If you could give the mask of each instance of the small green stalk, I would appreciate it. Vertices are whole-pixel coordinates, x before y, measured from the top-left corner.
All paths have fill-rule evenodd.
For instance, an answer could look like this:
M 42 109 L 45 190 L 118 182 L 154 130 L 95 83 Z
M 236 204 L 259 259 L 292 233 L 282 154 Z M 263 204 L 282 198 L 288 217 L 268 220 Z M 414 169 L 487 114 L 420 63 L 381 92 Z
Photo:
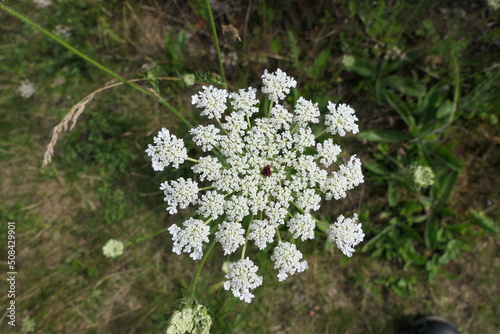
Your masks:
M 19 19 L 33 28 L 41 32 L 51 39 L 58 43 L 72 52 L 106 73 L 127 85 L 143 93 L 152 97 L 158 98 L 155 94 L 127 80 L 111 70 L 76 49 L 57 36 L 37 24 L 27 17 L 7 6 L 0 3 L 0 9 L 4 10 L 8 13 Z M 159 102 L 166 106 L 175 115 L 190 128 L 192 127 L 191 123 L 181 115 L 179 111 L 170 104 L 164 99 L 160 97 Z
M 211 252 L 214 247 L 216 242 L 215 239 L 214 239 L 205 253 L 196 271 L 191 283 L 187 294 L 188 298 L 193 298 L 196 287 L 197 281 L 201 271 Z
M 227 87 L 224 68 L 218 39 L 217 33 L 213 16 L 209 0 L 205 1 L 208 13 L 211 26 L 212 34 L 214 39 L 214 43 L 216 48 L 217 56 L 220 70 L 220 74 L 222 78 L 222 80 L 223 88 L 227 89 Z
M 135 243 L 138 243 L 142 241 L 146 240 L 163 233 L 169 230 L 168 229 L 167 227 L 149 235 L 138 238 L 132 241 L 126 243 L 124 246 L 125 247 L 129 246 Z

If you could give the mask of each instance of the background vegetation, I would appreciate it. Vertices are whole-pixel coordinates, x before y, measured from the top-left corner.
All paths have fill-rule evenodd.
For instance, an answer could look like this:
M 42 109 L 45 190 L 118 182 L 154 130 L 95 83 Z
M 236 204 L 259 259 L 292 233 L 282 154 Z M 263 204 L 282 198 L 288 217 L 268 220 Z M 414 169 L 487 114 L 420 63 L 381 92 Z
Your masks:
M 363 134 L 343 140 L 348 153 L 359 155 L 365 166 L 366 182 L 343 201 L 325 203 L 322 213 L 331 222 L 341 213 L 359 212 L 367 237 L 351 259 L 330 246 L 321 232 L 315 241 L 301 245 L 310 269 L 280 284 L 265 253 L 258 255 L 265 281 L 251 304 L 242 303 L 223 289 L 222 250 L 215 250 L 200 277 L 200 301 L 211 309 L 214 320 L 213 333 L 399 333 L 415 320 L 415 314 L 441 314 L 451 319 L 462 333 L 500 333 L 499 285 L 500 265 L 498 229 L 500 192 L 499 173 L 500 158 L 499 105 L 500 10 L 490 8 L 485 1 L 393 1 L 240 1 L 212 1 L 222 47 L 227 78 L 231 90 L 259 84 L 263 70 L 279 67 L 298 80 L 297 94 L 319 102 L 323 112 L 328 100 L 346 102 L 356 109 Z M 18 331 L 27 317 L 35 320 L 35 333 L 162 333 L 177 301 L 186 290 L 197 265 L 187 256 L 173 254 L 169 233 L 130 245 L 122 256 L 112 262 L 102 255 L 102 246 L 111 238 L 130 241 L 158 231 L 190 214 L 167 215 L 159 186 L 166 179 L 184 174 L 184 169 L 155 174 L 143 150 L 162 126 L 183 137 L 186 127 L 157 100 L 122 85 L 97 94 L 84 111 L 73 131 L 60 136 L 53 163 L 42 169 L 42 157 L 54 126 L 84 97 L 109 83 L 112 78 L 7 13 L 0 11 L 0 163 L 2 190 L 0 194 L 1 238 L 6 241 L 6 221 L 17 221 L 18 305 Z M 141 85 L 162 95 L 186 117 L 200 119 L 191 107 L 190 98 L 200 87 L 200 79 L 219 72 L 206 11 L 202 0 L 78 1 L 53 0 L 50 6 L 38 9 L 32 1 L 6 2 L 74 46 L 126 78 L 147 78 Z M 437 177 L 431 188 L 416 188 L 411 176 L 417 164 L 431 167 Z M 37 92 L 30 98 L 21 98 L 18 88 L 26 78 L 36 85 Z M 198 83 L 187 87 L 181 79 L 184 75 L 197 73 Z M 2 333 L 9 329 L 4 314 L 0 313 Z M 1 263 L 6 265 L 6 247 L 1 246 Z M 4 306 L 8 296 L 2 293 L 0 303 Z

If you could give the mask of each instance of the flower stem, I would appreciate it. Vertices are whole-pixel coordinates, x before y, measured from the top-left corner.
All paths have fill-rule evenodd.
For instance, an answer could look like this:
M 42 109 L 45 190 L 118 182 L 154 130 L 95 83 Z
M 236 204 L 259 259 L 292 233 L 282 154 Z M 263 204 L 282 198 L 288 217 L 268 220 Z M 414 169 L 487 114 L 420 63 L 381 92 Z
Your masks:
M 250 232 L 250 227 L 253 221 L 253 213 L 250 217 L 250 221 L 246 232 L 245 239 L 245 244 L 243 246 L 242 250 L 241 259 L 244 259 L 246 251 L 246 249 L 248 242 L 248 236 Z
M 216 241 L 215 239 L 214 239 L 209 246 L 209 247 L 205 253 L 196 271 L 189 288 L 188 293 L 188 298 L 194 297 L 194 294 L 198 278 L 203 267 L 211 252 L 215 245 Z
M 205 2 L 209 16 L 209 20 L 211 25 L 212 33 L 214 39 L 214 43 L 216 48 L 217 56 L 220 70 L 220 74 L 222 78 L 223 87 L 227 90 L 227 87 L 224 68 L 223 66 L 221 53 L 217 33 L 213 16 L 210 4 L 210 0 L 206 0 Z
M 0 8 L 37 30 L 41 32 L 51 39 L 58 43 L 83 59 L 106 73 L 127 85 L 145 94 L 159 99 L 159 102 L 165 106 L 186 125 L 191 128 L 192 126 L 190 122 L 180 114 L 180 112 L 164 99 L 132 82 L 129 81 L 86 55 L 70 45 L 60 38 L 37 24 L 32 20 L 11 8 L 0 3 Z
M 135 243 L 137 243 L 151 238 L 155 236 L 165 232 L 168 231 L 168 228 L 165 228 L 149 235 L 144 236 L 136 239 L 132 241 L 127 242 L 124 246 L 126 247 Z

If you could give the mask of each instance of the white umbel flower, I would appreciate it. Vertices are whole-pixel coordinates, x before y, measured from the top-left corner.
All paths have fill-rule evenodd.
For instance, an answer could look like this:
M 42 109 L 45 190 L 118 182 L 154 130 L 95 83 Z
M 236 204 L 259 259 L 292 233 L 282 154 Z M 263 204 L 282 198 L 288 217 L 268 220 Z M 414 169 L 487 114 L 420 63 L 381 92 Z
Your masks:
M 224 195 L 217 193 L 217 191 L 209 191 L 201 196 L 201 198 L 198 203 L 199 203 L 199 207 L 197 211 L 199 214 L 206 218 L 210 218 L 214 220 L 224 213 L 224 208 L 225 204 Z
M 302 272 L 309 267 L 308 266 L 306 261 L 300 261 L 303 256 L 301 252 L 297 250 L 296 245 L 288 242 L 281 242 L 281 240 L 274 250 L 274 254 L 271 256 L 271 260 L 276 262 L 274 268 L 279 270 L 278 277 L 280 282 L 284 280 L 288 277 L 288 274 L 292 275 L 298 272 Z
M 184 229 L 181 228 L 176 225 L 173 225 L 168 229 L 172 236 L 173 242 L 174 240 L 173 252 L 179 255 L 183 252 L 190 253 L 190 257 L 196 260 L 200 260 L 203 255 L 202 244 L 209 242 L 210 227 L 201 220 L 191 218 L 183 223 Z
M 325 116 L 325 123 L 328 127 L 328 131 L 333 135 L 338 134 L 341 136 L 345 136 L 346 132 L 351 132 L 354 134 L 358 133 L 359 131 L 358 125 L 356 123 L 358 120 L 355 114 L 354 109 L 345 104 L 341 104 L 337 105 L 329 101 L 327 108 L 331 112 Z
M 124 246 L 123 242 L 122 242 L 118 240 L 110 239 L 102 248 L 104 256 L 105 256 L 109 258 L 114 258 L 119 256 L 123 254 Z
M 253 114 L 258 112 L 260 110 L 255 106 L 260 102 L 256 97 L 256 89 L 251 87 L 250 86 L 246 92 L 244 89 L 239 89 L 238 93 L 230 93 L 231 104 L 234 110 L 243 112 L 245 115 L 250 117 Z
M 218 89 L 211 85 L 210 87 L 203 86 L 204 91 L 199 93 L 192 96 L 192 104 L 198 108 L 202 109 L 201 114 L 202 116 L 206 116 L 210 119 L 215 118 L 219 119 L 225 111 L 227 107 L 226 102 L 227 102 L 228 92 L 224 89 Z
M 330 241 L 336 243 L 337 246 L 346 256 L 351 257 L 353 252 L 355 251 L 353 247 L 363 241 L 364 235 L 360 222 L 359 224 L 354 223 L 358 220 L 357 214 L 353 214 L 353 218 L 346 218 L 342 215 L 340 215 L 335 223 L 330 225 L 330 228 L 326 231 L 329 235 L 328 237 Z
M 297 101 L 295 108 L 295 112 L 294 121 L 298 123 L 299 126 L 303 127 L 309 125 L 306 123 L 319 123 L 320 109 L 319 111 L 318 103 L 313 103 L 301 97 Z
M 217 146 L 220 139 L 220 135 L 219 134 L 220 130 L 216 128 L 211 124 L 207 126 L 201 125 L 189 131 L 192 136 L 193 136 L 193 140 L 196 144 L 201 147 L 203 151 L 207 151 L 211 150 L 215 146 Z
M 271 101 L 277 102 L 284 99 L 286 95 L 290 93 L 290 88 L 296 88 L 297 82 L 292 77 L 286 76 L 288 75 L 279 68 L 273 73 L 268 73 L 267 68 L 262 76 L 263 84 L 262 92 L 268 94 Z
M 300 237 L 302 241 L 309 239 L 314 239 L 315 220 L 309 212 L 304 214 L 297 214 L 294 218 L 290 219 L 287 223 L 289 227 L 289 230 L 296 239 Z
M 434 183 L 434 178 L 435 176 L 433 171 L 430 167 L 424 166 L 417 166 L 414 171 L 414 172 L 413 176 L 415 184 L 419 187 L 423 188 L 427 188 L 433 185 Z
M 254 241 L 256 246 L 262 251 L 268 244 L 273 242 L 276 233 L 275 226 L 267 220 L 253 220 L 250 226 L 250 231 L 248 239 Z
M 29 81 L 31 80 L 28 79 L 26 79 L 22 81 L 20 86 L 18 90 L 19 90 L 20 95 L 24 98 L 28 98 L 34 95 L 36 91 L 36 88 L 34 84 Z
M 187 149 L 185 148 L 183 140 L 178 138 L 169 132 L 166 128 L 162 128 L 159 132 L 157 137 L 154 137 L 155 146 L 149 144 L 146 153 L 152 157 L 152 166 L 155 171 L 163 171 L 165 167 L 169 166 L 171 163 L 174 168 L 178 168 L 179 164 L 183 163 L 187 158 Z
M 196 203 L 197 199 L 198 190 L 198 184 L 190 179 L 185 179 L 181 177 L 176 181 L 165 182 L 161 184 L 160 189 L 164 191 L 165 196 L 164 200 L 166 201 L 168 205 L 167 209 L 171 215 L 177 213 L 177 208 L 184 209 L 191 203 Z
M 240 223 L 232 222 L 224 222 L 218 226 L 218 230 L 215 234 L 216 240 L 221 243 L 225 255 L 233 253 L 242 245 L 245 243 L 245 239 L 244 235 L 245 231 L 242 227 Z
M 227 280 L 224 284 L 224 289 L 229 290 L 231 289 L 235 297 L 248 303 L 250 303 L 254 295 L 249 292 L 262 284 L 262 277 L 257 275 L 258 267 L 247 257 L 229 265 L 229 273 L 224 276 Z
M 341 149 L 339 145 L 334 144 L 332 139 L 327 139 L 322 143 L 318 143 L 316 146 L 318 153 L 317 158 L 320 158 L 320 163 L 322 163 L 325 167 L 329 167 L 331 164 L 337 160 L 337 156 L 341 153 Z
M 352 108 L 343 104 L 336 105 L 330 102 L 323 126 L 311 127 L 320 121 L 321 115 L 317 104 L 300 97 L 293 108 L 282 101 L 298 83 L 279 69 L 272 74 L 266 70 L 262 76 L 262 92 L 268 95 L 269 103 L 263 104 L 260 112 L 255 88 L 242 89 L 230 94 L 224 89 L 205 87 L 197 94 L 192 96 L 192 103 L 201 110 L 201 114 L 216 119 L 216 124 L 198 126 L 190 130 L 194 143 L 204 152 L 211 151 L 206 157 L 189 158 L 182 142 L 163 130 L 155 143 L 162 149 L 148 148 L 148 154 L 152 155 L 154 168 L 161 171 L 165 166 L 176 165 L 186 160 L 194 164 L 191 168 L 196 175 L 193 180 L 181 178 L 162 184 L 169 212 L 173 214 L 191 204 L 197 205 L 195 216 L 180 226 L 173 226 L 169 228 L 174 240 L 174 253 L 187 252 L 195 259 L 203 257 L 202 244 L 208 242 L 210 230 L 215 230 L 215 241 L 219 242 L 226 255 L 235 252 L 244 244 L 244 259 L 248 241 L 261 250 L 273 244 L 274 252 L 271 258 L 275 263 L 280 281 L 308 267 L 294 244 L 281 240 L 280 236 L 304 240 L 313 239 L 316 224 L 315 211 L 320 209 L 322 199 L 340 199 L 347 196 L 347 191 L 364 182 L 360 160 L 354 154 L 346 163 L 338 162 L 341 149 L 331 137 L 337 134 L 342 136 L 349 132 L 358 133 L 357 119 Z M 256 274 L 257 267 L 247 258 L 233 264 L 224 286 L 227 290 L 231 289 L 236 297 L 249 302 L 254 297 L 249 291 L 262 283 L 262 278 Z M 339 236 L 338 245 L 351 252 L 349 240 L 344 244 Z M 231 112 L 223 116 L 230 102 Z M 275 243 L 275 235 L 280 241 Z

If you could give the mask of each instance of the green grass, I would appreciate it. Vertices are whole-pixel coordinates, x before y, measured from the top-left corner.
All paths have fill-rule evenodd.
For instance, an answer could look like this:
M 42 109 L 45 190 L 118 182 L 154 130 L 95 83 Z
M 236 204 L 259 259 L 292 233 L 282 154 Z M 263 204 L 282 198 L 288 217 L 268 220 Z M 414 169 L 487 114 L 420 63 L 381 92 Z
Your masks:
M 216 25 L 221 34 L 221 24 L 233 24 L 240 34 L 241 43 L 219 34 L 229 90 L 250 86 L 258 87 L 263 69 L 281 68 L 300 82 L 296 94 L 316 101 L 324 111 L 327 101 L 347 103 L 356 109 L 363 135 L 344 138 L 345 152 L 359 156 L 365 164 L 366 183 L 343 200 L 324 206 L 321 213 L 329 222 L 344 212 L 359 212 L 367 237 L 351 258 L 344 258 L 319 232 L 316 240 L 300 244 L 310 269 L 280 283 L 266 251 L 254 256 L 265 279 L 251 304 L 242 303 L 223 288 L 222 250 L 217 246 L 200 275 L 197 299 L 209 308 L 214 320 L 213 333 L 401 333 L 417 313 L 438 313 L 449 317 L 462 333 L 495 333 L 500 331 L 498 300 L 498 231 L 499 211 L 498 168 L 500 154 L 498 134 L 499 75 L 498 64 L 499 14 L 482 3 L 434 1 L 323 2 L 312 5 L 283 0 L 277 1 L 231 2 L 228 8 L 213 7 Z M 99 92 L 79 119 L 74 130 L 60 134 L 52 164 L 42 169 L 43 154 L 53 128 L 76 103 L 114 79 L 5 12 L 0 10 L 0 163 L 2 190 L 0 197 L 1 239 L 6 240 L 6 221 L 17 222 L 17 326 L 28 315 L 36 321 L 36 333 L 162 333 L 177 302 L 187 291 L 197 265 L 187 256 L 173 254 L 169 232 L 127 247 L 123 256 L 111 261 L 102 255 L 102 246 L 111 238 L 130 241 L 156 232 L 188 216 L 188 212 L 169 216 L 158 185 L 166 179 L 185 175 L 190 171 L 179 169 L 155 174 L 144 151 L 159 128 L 164 127 L 183 137 L 187 127 L 160 102 L 125 85 Z M 53 33 L 58 24 L 69 28 L 67 42 L 125 78 L 151 78 L 140 86 L 153 89 L 191 121 L 202 119 L 191 109 L 190 98 L 201 86 L 188 87 L 180 80 L 153 80 L 153 76 L 181 78 L 186 74 L 213 80 L 219 71 L 206 10 L 202 1 L 176 2 L 151 0 L 139 2 L 57 1 L 44 10 L 13 3 L 9 4 Z M 430 166 L 436 174 L 436 185 L 429 189 L 416 189 L 409 174 L 416 163 Z M 17 89 L 24 78 L 36 83 L 37 93 L 28 99 L 21 98 Z M 342 65 L 343 55 L 353 55 L 356 61 L 352 67 Z M 0 328 L 7 333 L 11 329 L 3 318 Z M 5 261 L 7 247 L 1 246 L 0 257 Z M 0 305 L 9 301 L 3 293 Z

